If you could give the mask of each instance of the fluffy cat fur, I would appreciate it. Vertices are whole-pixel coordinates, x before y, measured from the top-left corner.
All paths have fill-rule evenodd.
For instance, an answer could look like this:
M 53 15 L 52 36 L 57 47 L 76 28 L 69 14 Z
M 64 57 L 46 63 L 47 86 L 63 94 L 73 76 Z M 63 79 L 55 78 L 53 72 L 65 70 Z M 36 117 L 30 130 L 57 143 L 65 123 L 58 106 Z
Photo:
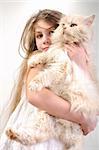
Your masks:
M 97 89 L 94 81 L 90 80 L 80 67 L 73 61 L 69 57 L 66 51 L 66 47 L 64 50 L 64 44 L 76 44 L 84 46 L 86 48 L 87 44 L 90 39 L 91 27 L 95 16 L 93 15 L 88 17 L 74 16 L 63 16 L 59 23 L 59 25 L 52 35 L 52 44 L 49 49 L 49 50 L 45 52 L 39 51 L 35 54 L 31 55 L 28 61 L 28 67 L 34 67 L 39 64 L 43 64 L 43 68 L 31 81 L 29 85 L 29 89 L 33 91 L 40 90 L 45 87 L 50 89 L 59 96 L 71 103 L 71 111 L 80 111 L 85 117 L 89 117 L 89 116 L 93 117 L 95 115 L 99 112 L 99 105 L 98 98 L 99 100 Z M 10 128 L 5 132 L 9 137 L 9 138 L 20 142 L 26 145 L 33 144 L 47 140 L 53 138 L 60 140 L 64 143 L 64 150 L 82 150 L 82 141 L 83 133 L 78 124 L 61 119 L 48 115 L 45 111 L 39 110 L 37 107 L 35 114 L 35 122 L 29 122 L 30 126 L 24 129 L 30 132 L 26 133 L 21 130 Z

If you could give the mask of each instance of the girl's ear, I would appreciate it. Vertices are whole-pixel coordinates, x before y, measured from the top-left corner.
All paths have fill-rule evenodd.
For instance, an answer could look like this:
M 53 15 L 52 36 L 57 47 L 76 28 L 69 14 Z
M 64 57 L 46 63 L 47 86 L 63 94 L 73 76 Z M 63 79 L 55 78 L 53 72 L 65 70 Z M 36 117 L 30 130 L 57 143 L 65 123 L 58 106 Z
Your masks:
M 84 20 L 84 24 L 88 26 L 91 26 L 95 18 L 95 15 L 91 15 L 91 16 L 85 18 Z

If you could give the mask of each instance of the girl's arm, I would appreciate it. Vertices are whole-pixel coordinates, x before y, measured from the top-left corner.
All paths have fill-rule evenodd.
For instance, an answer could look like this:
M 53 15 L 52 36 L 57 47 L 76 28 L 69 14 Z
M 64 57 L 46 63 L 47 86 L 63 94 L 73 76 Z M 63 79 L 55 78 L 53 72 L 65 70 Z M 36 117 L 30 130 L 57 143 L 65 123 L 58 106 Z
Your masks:
M 39 108 L 40 109 L 45 110 L 49 114 L 60 118 L 63 119 L 74 122 L 80 124 L 83 131 L 85 135 L 94 129 L 96 125 L 96 121 L 94 121 L 88 118 L 87 119 L 85 118 L 84 117 L 81 113 L 75 112 L 70 112 L 70 103 L 64 100 L 56 95 L 51 91 L 45 88 L 40 91 L 34 93 L 34 92 L 29 90 L 28 87 L 28 85 L 30 81 L 37 73 L 40 69 L 41 66 L 36 67 L 38 68 L 32 68 L 28 74 L 27 79 L 27 84 L 26 89 L 27 97 L 30 103 L 35 106 Z

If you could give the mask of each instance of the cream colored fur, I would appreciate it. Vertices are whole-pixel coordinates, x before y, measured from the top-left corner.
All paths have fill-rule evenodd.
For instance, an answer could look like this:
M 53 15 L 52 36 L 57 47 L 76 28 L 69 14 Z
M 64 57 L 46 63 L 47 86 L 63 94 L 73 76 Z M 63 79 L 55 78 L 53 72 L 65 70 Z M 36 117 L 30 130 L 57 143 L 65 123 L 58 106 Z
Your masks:
M 92 23 L 94 19 L 94 16 L 89 17 L 84 19 L 83 17 L 75 16 L 64 16 L 61 20 L 58 27 L 52 37 L 52 44 L 47 52 L 40 52 L 32 55 L 28 61 L 28 67 L 34 67 L 38 64 L 43 64 L 43 68 L 32 80 L 29 85 L 29 89 L 33 91 L 41 90 L 44 86 L 50 89 L 59 96 L 71 103 L 71 111 L 80 111 L 85 117 L 89 117 L 89 116 L 93 117 L 99 110 L 99 101 L 98 103 L 99 98 L 96 85 L 95 85 L 94 81 L 90 80 L 84 72 L 74 61 L 70 60 L 69 56 L 64 48 L 64 43 L 71 44 L 80 44 L 85 46 L 90 38 L 89 33 Z M 40 110 L 37 108 L 34 114 L 35 116 L 35 120 L 30 122 L 27 127 L 20 127 L 19 129 L 15 129 L 9 128 L 6 133 L 12 139 L 20 142 L 26 145 L 33 144 L 47 140 L 51 138 L 56 138 L 64 143 L 64 150 L 82 150 L 82 140 L 83 134 L 81 129 L 79 125 L 65 120 L 54 117 L 49 115 L 44 111 Z

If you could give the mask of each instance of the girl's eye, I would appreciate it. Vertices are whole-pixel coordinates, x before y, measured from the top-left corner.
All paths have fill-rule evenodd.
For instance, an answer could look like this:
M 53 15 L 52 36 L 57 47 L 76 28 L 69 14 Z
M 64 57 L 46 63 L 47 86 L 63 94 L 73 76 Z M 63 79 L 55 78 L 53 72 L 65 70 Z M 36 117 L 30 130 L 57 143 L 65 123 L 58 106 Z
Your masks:
M 48 33 L 51 34 L 55 33 L 54 32 L 54 30 L 52 30 Z
M 73 23 L 69 26 L 72 27 L 77 26 L 77 24 Z
M 37 38 L 39 39 L 43 37 L 43 34 L 38 34 L 40 35 L 36 35 L 36 39 Z

